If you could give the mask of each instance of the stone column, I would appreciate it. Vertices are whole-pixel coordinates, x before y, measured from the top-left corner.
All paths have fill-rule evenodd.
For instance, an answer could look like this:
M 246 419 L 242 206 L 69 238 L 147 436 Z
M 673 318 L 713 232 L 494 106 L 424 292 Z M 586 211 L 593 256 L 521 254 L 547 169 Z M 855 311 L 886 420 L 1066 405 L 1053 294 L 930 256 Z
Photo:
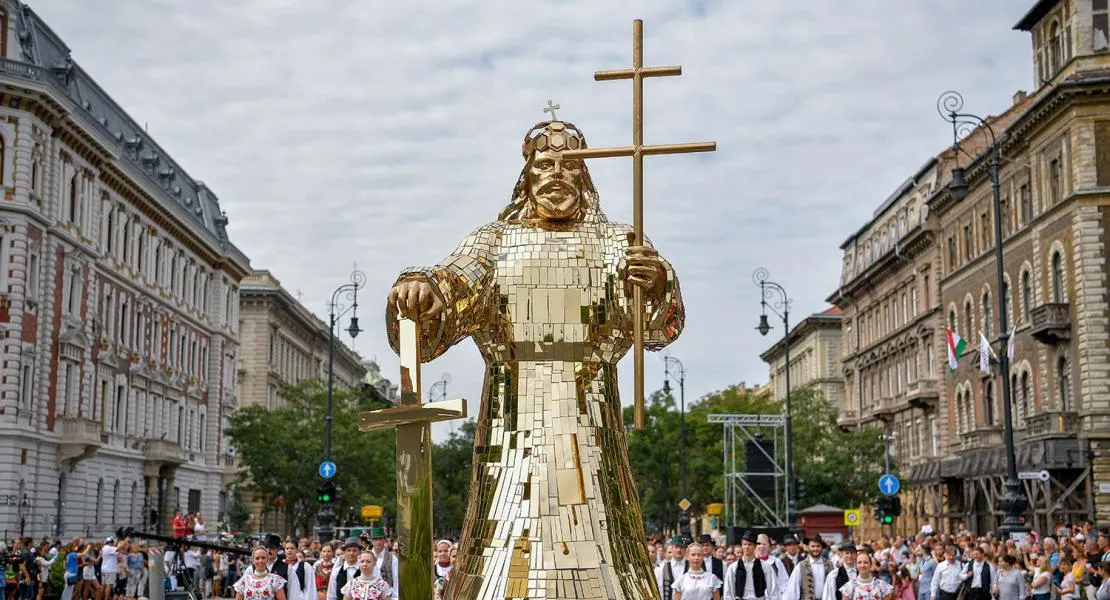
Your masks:
M 164 484 L 164 492 L 159 518 L 164 535 L 172 535 L 172 522 L 176 507 L 173 491 L 175 483 L 177 466 L 165 464 L 162 468 L 162 477 Z

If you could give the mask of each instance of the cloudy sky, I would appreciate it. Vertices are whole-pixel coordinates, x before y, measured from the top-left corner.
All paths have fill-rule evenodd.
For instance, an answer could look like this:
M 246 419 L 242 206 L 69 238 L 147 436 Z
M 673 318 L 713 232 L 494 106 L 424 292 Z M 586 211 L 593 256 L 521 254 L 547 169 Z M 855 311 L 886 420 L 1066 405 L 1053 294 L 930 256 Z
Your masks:
M 383 299 L 401 268 L 437 262 L 470 230 L 494 218 L 505 203 L 521 167 L 519 143 L 550 98 L 563 107 L 557 116 L 580 125 L 593 147 L 631 143 L 629 82 L 594 83 L 593 71 L 628 67 L 631 59 L 631 21 L 644 18 L 647 65 L 682 64 L 683 77 L 649 80 L 645 94 L 645 143 L 717 141 L 716 154 L 648 158 L 645 173 L 645 230 L 680 274 L 688 315 L 686 330 L 670 351 L 686 365 L 689 400 L 739 382 L 765 383 L 768 370 L 757 356 L 772 343 L 754 331 L 760 304 L 750 273 L 762 265 L 792 294 L 797 317 L 820 310 L 839 279 L 840 245 L 902 181 L 951 138 L 935 109 L 935 98 L 949 87 L 963 91 L 970 111 L 995 114 L 1009 105 L 1013 92 L 1032 86 L 1029 35 L 1010 30 L 1034 0 L 935 0 L 909 3 L 884 0 L 819 0 L 808 2 L 677 0 L 652 2 L 511 0 L 400 2 L 269 0 L 203 1 L 28 0 L 71 47 L 74 57 L 193 176 L 215 191 L 230 219 L 229 234 L 257 268 L 268 269 L 321 316 L 331 293 L 357 264 L 368 276 L 360 313 L 366 331 L 354 345 L 395 377 L 397 361 L 384 340 Z M 590 164 L 606 213 L 614 220 L 631 222 L 631 160 L 609 159 Z M 482 360 L 469 341 L 425 368 L 426 382 L 451 374 L 450 396 L 479 397 Z M 663 360 L 649 354 L 645 381 L 648 392 L 663 385 Z M 622 387 L 630 400 L 633 365 L 625 359 Z

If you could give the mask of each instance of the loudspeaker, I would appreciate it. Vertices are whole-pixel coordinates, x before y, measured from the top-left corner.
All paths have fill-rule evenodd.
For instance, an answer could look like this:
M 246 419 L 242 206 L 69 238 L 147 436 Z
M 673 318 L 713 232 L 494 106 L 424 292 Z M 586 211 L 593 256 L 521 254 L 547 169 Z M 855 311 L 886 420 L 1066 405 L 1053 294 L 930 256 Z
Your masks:
M 775 463 L 770 457 L 774 457 L 774 442 L 769 440 L 746 440 L 745 445 L 745 473 L 745 480 L 755 493 L 762 498 L 775 497 L 775 479 L 774 474 L 776 470 Z

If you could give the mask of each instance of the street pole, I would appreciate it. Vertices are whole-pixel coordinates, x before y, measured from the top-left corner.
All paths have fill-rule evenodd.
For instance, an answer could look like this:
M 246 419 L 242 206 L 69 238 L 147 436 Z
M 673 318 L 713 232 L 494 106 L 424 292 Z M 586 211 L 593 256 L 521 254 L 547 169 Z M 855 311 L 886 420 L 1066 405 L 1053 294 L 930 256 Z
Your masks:
M 960 147 L 960 133 L 970 127 L 983 129 L 990 135 L 990 152 L 989 175 L 992 187 L 994 249 L 996 284 L 999 311 L 998 360 L 1001 382 L 1001 399 L 1003 406 L 1005 452 L 1006 456 L 1006 476 L 1004 482 L 1004 492 L 998 503 L 1004 514 L 1000 532 L 1005 536 L 1019 535 L 1029 531 L 1023 522 L 1023 516 L 1028 506 L 1028 502 L 1017 476 L 1017 470 L 1012 415 L 1010 377 L 1010 363 L 1008 353 L 1009 340 L 1007 302 L 1008 291 L 1005 282 L 1002 224 L 1003 215 L 1001 205 L 1000 182 L 1001 142 L 987 120 L 975 115 L 961 112 L 964 98 L 957 92 L 947 91 L 938 98 L 938 112 L 953 126 L 954 148 L 958 156 L 961 151 L 970 159 L 975 160 Z M 955 200 L 960 201 L 967 197 L 969 190 L 964 168 L 953 168 L 949 190 Z
M 360 332 L 357 317 L 357 293 L 365 284 L 365 275 L 356 269 L 351 274 L 351 282 L 341 285 L 333 292 L 329 306 L 329 324 L 326 409 L 325 420 L 324 461 L 332 461 L 332 438 L 334 395 L 334 368 L 335 328 L 339 318 L 349 311 L 353 311 L 348 331 L 353 340 Z M 318 514 L 318 539 L 322 544 L 330 542 L 333 537 L 333 525 L 335 521 L 334 498 L 322 505 Z M 338 303 L 341 294 L 352 304 L 346 307 Z
M 686 450 L 687 439 L 685 417 L 685 398 L 684 394 L 685 368 L 679 359 L 665 354 L 664 359 L 665 372 L 664 393 L 670 393 L 670 382 L 672 363 L 676 364 L 679 377 L 680 395 L 680 487 L 682 499 L 687 499 Z M 690 536 L 688 510 L 683 509 L 680 519 L 679 528 L 682 535 Z
M 753 274 L 753 281 L 759 286 L 761 295 L 761 316 L 757 330 L 765 337 L 771 328 L 767 318 L 768 310 L 781 318 L 784 330 L 783 342 L 784 346 L 785 375 L 784 432 L 784 474 L 786 482 L 785 498 L 786 502 L 786 520 L 788 528 L 792 530 L 796 527 L 796 493 L 793 464 L 793 439 L 790 370 L 790 341 L 789 310 L 791 301 L 785 289 L 779 284 L 769 280 L 769 272 L 760 266 Z M 772 304 L 767 301 L 773 298 L 777 292 L 779 299 Z M 775 308 L 782 308 L 782 313 L 778 312 Z

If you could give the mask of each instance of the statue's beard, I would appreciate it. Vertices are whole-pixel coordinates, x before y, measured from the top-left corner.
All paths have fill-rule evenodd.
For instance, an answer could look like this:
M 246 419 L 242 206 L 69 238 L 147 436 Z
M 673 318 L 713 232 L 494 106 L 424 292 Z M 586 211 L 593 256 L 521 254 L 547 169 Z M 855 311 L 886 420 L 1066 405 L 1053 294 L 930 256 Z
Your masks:
M 582 195 L 579 189 L 571 183 L 561 179 L 551 179 L 540 184 L 533 192 L 533 207 L 540 217 L 547 219 L 560 220 L 571 218 L 580 213 Z

